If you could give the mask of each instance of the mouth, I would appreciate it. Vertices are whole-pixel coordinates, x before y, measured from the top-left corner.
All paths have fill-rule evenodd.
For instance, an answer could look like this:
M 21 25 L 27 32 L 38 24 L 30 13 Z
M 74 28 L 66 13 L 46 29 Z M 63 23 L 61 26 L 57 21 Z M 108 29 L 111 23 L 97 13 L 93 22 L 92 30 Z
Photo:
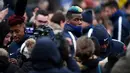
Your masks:
M 18 42 L 19 40 L 19 38 L 18 37 L 14 37 L 13 40 L 13 41 Z

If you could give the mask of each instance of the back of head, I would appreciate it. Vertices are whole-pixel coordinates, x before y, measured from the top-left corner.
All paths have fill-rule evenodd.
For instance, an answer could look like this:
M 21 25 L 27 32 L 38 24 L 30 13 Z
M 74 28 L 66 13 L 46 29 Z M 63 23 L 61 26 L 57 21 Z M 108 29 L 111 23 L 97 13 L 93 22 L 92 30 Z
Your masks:
M 51 63 L 55 64 L 59 62 L 60 60 L 60 54 L 55 43 L 48 37 L 43 37 L 39 38 L 36 42 L 36 46 L 35 44 L 33 51 L 32 49 L 31 58 L 33 63 L 42 63 L 47 64 L 45 63 L 49 64 L 53 64 Z
M 1 48 L 0 49 L 0 57 L 3 56 L 8 57 L 8 53 L 5 49 Z
M 71 6 L 67 12 L 66 17 L 68 20 L 69 20 L 73 18 L 73 14 L 81 14 L 83 10 L 81 10 L 83 9 L 78 6 L 72 6 L 72 8 Z
M 81 36 L 83 37 L 78 38 L 77 43 L 77 51 L 76 55 L 79 56 L 80 59 L 84 61 L 85 60 L 90 58 L 88 57 L 91 57 L 94 53 L 95 49 L 93 41 L 89 38 L 85 36 Z
M 83 21 L 88 23 L 91 24 L 92 24 L 93 20 L 93 17 L 92 10 L 87 10 L 82 13 Z
M 60 25 L 61 21 L 64 22 L 65 22 L 65 17 L 63 13 L 61 12 L 58 12 L 54 13 L 54 14 L 51 19 L 51 21 Z

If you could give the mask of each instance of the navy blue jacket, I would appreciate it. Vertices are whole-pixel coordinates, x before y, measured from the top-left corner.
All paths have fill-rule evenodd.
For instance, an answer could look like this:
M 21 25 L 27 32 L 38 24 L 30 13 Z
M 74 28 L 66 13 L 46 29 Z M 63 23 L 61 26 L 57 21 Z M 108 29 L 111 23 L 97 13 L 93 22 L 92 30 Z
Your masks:
M 100 59 L 98 58 L 96 59 L 91 59 L 87 61 L 82 63 L 86 68 L 85 70 L 82 70 L 82 73 L 101 73 L 102 71 L 101 70 L 101 66 L 100 68 L 99 63 Z
M 22 38 L 24 39 L 20 39 L 22 40 L 18 43 L 14 42 L 11 43 L 8 49 L 9 54 L 10 58 L 17 58 L 19 53 L 19 50 L 21 46 L 25 41 L 26 40 L 30 37 L 27 35 L 26 35 Z
M 68 33 L 71 32 L 72 33 L 75 39 L 76 42 L 77 38 L 81 36 L 82 34 L 82 27 L 80 26 L 75 26 L 71 24 L 65 24 L 64 28 L 63 33 L 64 38 L 70 38 L 72 43 L 73 43 L 73 45 L 71 45 L 71 52 L 73 56 L 75 52 L 74 53 L 75 49 L 74 51 L 74 43 L 72 38 L 70 34 Z
M 117 55 L 121 56 L 125 55 L 125 51 L 126 47 L 125 47 L 124 43 L 118 41 L 114 39 L 110 40 L 109 44 L 110 43 L 108 48 L 103 52 L 102 51 L 100 57 L 103 59 L 109 56 L 110 55 Z
M 119 10 L 115 13 L 114 13 L 110 19 L 112 22 L 114 26 L 113 35 L 112 39 L 113 38 L 114 39 L 118 39 L 118 22 L 120 15 L 122 18 L 122 30 L 121 41 L 124 42 L 126 38 L 129 34 L 130 29 L 130 25 L 128 19 L 127 19 L 122 11 Z
M 111 54 L 120 54 L 124 53 L 124 51 L 125 45 L 123 43 L 116 40 L 111 39 L 111 37 L 108 33 L 103 25 L 98 25 L 94 27 L 92 35 L 94 37 L 96 37 L 100 45 L 108 44 L 108 47 L 106 48 L 101 48 L 100 50 L 101 54 L 100 52 L 100 57 L 104 59 L 105 58 L 109 56 Z
M 68 67 L 64 67 L 61 62 L 61 56 L 59 51 L 57 47 L 56 46 L 56 45 L 51 39 L 47 37 L 43 37 L 43 38 L 38 39 L 36 44 L 32 52 L 31 57 L 32 65 L 34 70 L 33 70 L 28 73 L 80 73 L 80 70 L 75 60 L 71 57 L 70 57 L 66 60 L 67 66 Z

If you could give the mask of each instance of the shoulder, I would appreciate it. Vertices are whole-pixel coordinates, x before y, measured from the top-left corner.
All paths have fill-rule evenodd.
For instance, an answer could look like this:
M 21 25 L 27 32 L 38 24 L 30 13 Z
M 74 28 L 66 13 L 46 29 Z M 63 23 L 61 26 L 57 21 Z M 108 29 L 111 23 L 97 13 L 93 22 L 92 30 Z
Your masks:
M 126 47 L 125 49 L 125 44 L 124 43 L 114 39 L 112 39 L 112 49 L 115 49 L 115 51 L 121 51 L 119 52 L 125 51 Z
M 126 45 L 124 43 L 115 39 L 112 39 L 112 43 L 115 45 Z
M 12 42 L 9 46 L 9 48 L 14 48 L 18 45 L 17 44 L 16 42 Z

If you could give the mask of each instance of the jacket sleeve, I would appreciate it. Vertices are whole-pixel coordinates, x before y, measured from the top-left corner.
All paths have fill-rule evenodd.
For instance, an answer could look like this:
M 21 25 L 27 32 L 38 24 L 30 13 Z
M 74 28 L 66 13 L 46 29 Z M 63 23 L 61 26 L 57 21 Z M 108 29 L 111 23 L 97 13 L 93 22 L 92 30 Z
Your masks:
M 66 61 L 68 69 L 73 73 L 80 73 L 80 69 L 76 61 L 76 59 L 75 61 L 73 57 L 69 57 Z

